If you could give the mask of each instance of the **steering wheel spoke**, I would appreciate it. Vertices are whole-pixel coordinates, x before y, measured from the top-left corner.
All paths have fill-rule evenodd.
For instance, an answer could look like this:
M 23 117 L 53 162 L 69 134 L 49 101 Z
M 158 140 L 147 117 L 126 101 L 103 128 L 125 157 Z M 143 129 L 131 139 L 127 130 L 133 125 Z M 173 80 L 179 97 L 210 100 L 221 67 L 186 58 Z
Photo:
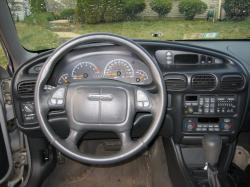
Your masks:
M 65 140 L 69 145 L 73 145 L 72 144 L 76 146 L 77 145 L 79 141 L 82 137 L 84 133 L 83 131 L 78 131 L 74 129 L 70 129 L 69 135 L 68 136 Z
M 121 151 L 127 151 L 134 143 L 134 142 L 131 138 L 131 133 L 130 128 L 129 130 L 125 130 L 121 132 L 118 133 L 118 135 L 121 141 Z

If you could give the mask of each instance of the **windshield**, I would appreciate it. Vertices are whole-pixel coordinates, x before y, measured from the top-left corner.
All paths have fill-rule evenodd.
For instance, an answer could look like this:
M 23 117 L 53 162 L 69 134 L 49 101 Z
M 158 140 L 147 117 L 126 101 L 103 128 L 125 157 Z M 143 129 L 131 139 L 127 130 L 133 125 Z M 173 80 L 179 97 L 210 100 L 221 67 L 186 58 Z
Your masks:
M 96 32 L 108 32 L 135 39 L 164 40 L 187 40 L 248 39 L 250 38 L 250 21 L 249 17 L 250 11 L 250 0 L 8 0 L 9 7 L 15 21 L 18 34 L 21 42 L 24 47 L 30 50 L 42 50 L 56 47 L 62 43 L 74 37 L 84 34 Z

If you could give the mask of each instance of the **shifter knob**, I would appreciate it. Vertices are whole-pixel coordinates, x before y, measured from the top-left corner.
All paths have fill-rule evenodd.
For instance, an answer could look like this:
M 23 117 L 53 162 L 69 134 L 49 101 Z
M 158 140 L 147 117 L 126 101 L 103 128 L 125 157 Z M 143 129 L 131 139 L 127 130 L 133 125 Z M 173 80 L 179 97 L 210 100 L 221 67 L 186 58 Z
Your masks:
M 205 156 L 206 162 L 212 166 L 215 166 L 218 162 L 218 161 L 222 146 L 222 140 L 220 136 L 218 135 L 212 134 L 208 134 L 203 137 L 202 143 Z

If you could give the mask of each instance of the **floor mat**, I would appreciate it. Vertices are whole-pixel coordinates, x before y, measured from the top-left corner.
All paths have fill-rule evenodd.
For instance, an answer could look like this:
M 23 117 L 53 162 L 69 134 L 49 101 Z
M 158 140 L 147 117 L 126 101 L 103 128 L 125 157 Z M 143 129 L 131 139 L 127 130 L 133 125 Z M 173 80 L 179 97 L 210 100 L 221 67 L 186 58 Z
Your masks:
M 91 187 L 101 187 L 105 186 L 114 187 L 130 187 L 134 186 L 143 187 L 150 187 L 151 185 L 149 168 L 147 166 L 147 156 L 141 156 L 141 157 L 129 163 L 118 166 L 112 167 L 90 167 L 82 165 L 69 159 L 65 159 L 65 163 L 57 166 L 56 171 L 51 174 L 49 182 L 44 186 L 50 187 L 54 187 L 58 186 L 63 187 L 78 187 L 82 186 Z
M 65 164 L 58 164 L 56 168 L 45 182 L 43 186 L 44 187 L 107 187 L 153 187 L 157 186 L 166 187 L 172 186 L 168 173 L 166 166 L 166 159 L 164 156 L 164 151 L 162 151 L 161 142 L 158 142 L 153 148 L 137 158 L 127 163 L 121 165 L 109 167 L 99 167 L 89 166 L 83 165 L 69 159 L 65 158 Z
M 246 167 L 245 171 L 244 169 L 243 171 L 241 168 L 234 164 L 232 164 L 230 168 L 230 173 L 234 180 L 237 185 L 237 187 L 250 187 L 250 166 Z

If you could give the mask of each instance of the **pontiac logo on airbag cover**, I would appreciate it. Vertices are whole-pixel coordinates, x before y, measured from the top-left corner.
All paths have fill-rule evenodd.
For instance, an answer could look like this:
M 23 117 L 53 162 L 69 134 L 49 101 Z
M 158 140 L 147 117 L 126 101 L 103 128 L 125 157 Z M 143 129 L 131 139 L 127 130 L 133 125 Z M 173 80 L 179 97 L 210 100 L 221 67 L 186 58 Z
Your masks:
M 91 101 L 112 101 L 113 99 L 113 95 L 111 94 L 96 94 L 94 93 L 92 94 L 93 93 L 89 94 L 88 99 Z

